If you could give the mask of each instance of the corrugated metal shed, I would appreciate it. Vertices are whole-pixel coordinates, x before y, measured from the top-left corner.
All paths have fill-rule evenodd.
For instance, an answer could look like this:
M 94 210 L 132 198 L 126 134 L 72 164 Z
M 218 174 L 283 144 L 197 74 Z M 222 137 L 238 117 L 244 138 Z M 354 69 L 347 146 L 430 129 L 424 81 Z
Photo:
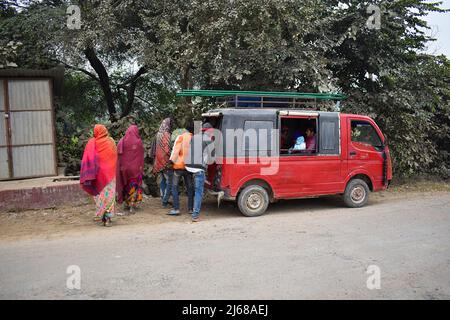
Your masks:
M 5 179 L 9 178 L 8 157 L 8 152 L 6 140 L 6 129 L 5 110 L 5 93 L 3 89 L 3 82 L 4 81 L 0 80 L 0 179 Z
M 0 180 L 57 175 L 57 170 L 55 126 L 53 99 L 57 95 L 61 95 L 62 89 L 64 68 L 55 68 L 48 70 L 30 70 L 16 69 L 0 70 Z M 58 88 L 55 93 L 54 86 Z
M 54 96 L 58 97 L 62 96 L 63 90 L 63 84 L 65 68 L 61 65 L 54 68 L 43 70 L 28 69 L 14 68 L 4 69 L 0 69 L 0 78 L 48 78 L 52 79 L 53 92 Z

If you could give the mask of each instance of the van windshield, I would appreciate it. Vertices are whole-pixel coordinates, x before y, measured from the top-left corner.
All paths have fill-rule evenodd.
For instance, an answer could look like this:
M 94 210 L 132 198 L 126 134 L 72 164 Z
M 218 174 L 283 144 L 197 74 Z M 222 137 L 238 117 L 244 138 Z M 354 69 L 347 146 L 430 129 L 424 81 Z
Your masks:
M 360 143 L 372 146 L 377 149 L 382 148 L 382 140 L 378 135 L 376 131 L 370 123 L 365 121 L 357 121 L 353 120 L 355 121 L 351 121 L 351 138 L 352 142 Z

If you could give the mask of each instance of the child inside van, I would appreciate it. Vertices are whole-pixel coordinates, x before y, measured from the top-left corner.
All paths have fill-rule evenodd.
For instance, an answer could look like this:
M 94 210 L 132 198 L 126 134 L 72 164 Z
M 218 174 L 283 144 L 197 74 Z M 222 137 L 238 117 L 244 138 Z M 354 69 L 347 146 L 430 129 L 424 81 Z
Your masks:
M 299 136 L 296 141 L 295 145 L 289 149 L 288 153 L 293 153 L 295 151 L 306 150 L 306 145 L 305 140 L 303 136 Z

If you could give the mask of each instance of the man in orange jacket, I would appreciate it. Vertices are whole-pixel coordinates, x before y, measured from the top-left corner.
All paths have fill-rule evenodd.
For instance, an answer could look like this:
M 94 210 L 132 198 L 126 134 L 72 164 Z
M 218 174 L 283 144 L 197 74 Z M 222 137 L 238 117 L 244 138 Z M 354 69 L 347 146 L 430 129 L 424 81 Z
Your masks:
M 186 129 L 188 131 L 183 133 L 176 138 L 170 157 L 170 161 L 172 162 L 174 171 L 173 178 L 172 189 L 173 205 L 173 209 L 167 215 L 180 215 L 179 190 L 179 183 L 182 177 L 186 187 L 188 196 L 188 209 L 189 213 L 193 213 L 193 188 L 192 175 L 186 170 L 185 165 L 185 158 L 189 151 L 191 138 L 192 138 L 193 126 L 190 124 Z

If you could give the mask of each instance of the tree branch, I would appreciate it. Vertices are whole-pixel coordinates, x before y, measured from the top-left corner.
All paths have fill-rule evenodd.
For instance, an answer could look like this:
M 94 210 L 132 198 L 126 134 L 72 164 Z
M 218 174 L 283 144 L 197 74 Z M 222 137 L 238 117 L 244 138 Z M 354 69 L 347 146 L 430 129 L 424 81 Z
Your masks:
M 151 106 L 153 104 L 143 98 L 137 95 L 135 95 L 135 99 L 136 98 L 147 104 Z
M 125 117 L 126 116 L 131 112 L 133 105 L 135 97 L 135 92 L 137 84 L 138 82 L 136 77 L 136 80 L 130 83 L 126 90 L 127 94 L 127 100 L 125 105 L 122 111 L 121 116 L 121 117 Z
M 100 81 L 98 77 L 94 74 L 82 68 L 76 67 L 69 64 L 63 61 L 59 60 L 54 60 L 57 62 L 62 64 L 66 67 L 73 70 L 82 72 L 83 73 L 87 75 L 93 79 L 99 82 Z
M 148 72 L 147 68 L 144 66 L 142 66 L 132 77 L 120 84 L 118 84 L 119 89 L 120 88 L 124 88 L 125 89 L 128 84 L 136 82 L 137 79 L 142 75 Z
M 130 78 L 117 86 L 117 88 L 126 90 L 126 102 L 122 109 L 121 115 L 121 119 L 122 118 L 128 115 L 132 111 L 133 105 L 135 98 L 135 93 L 138 82 L 139 77 L 148 72 L 147 67 L 143 66 Z

